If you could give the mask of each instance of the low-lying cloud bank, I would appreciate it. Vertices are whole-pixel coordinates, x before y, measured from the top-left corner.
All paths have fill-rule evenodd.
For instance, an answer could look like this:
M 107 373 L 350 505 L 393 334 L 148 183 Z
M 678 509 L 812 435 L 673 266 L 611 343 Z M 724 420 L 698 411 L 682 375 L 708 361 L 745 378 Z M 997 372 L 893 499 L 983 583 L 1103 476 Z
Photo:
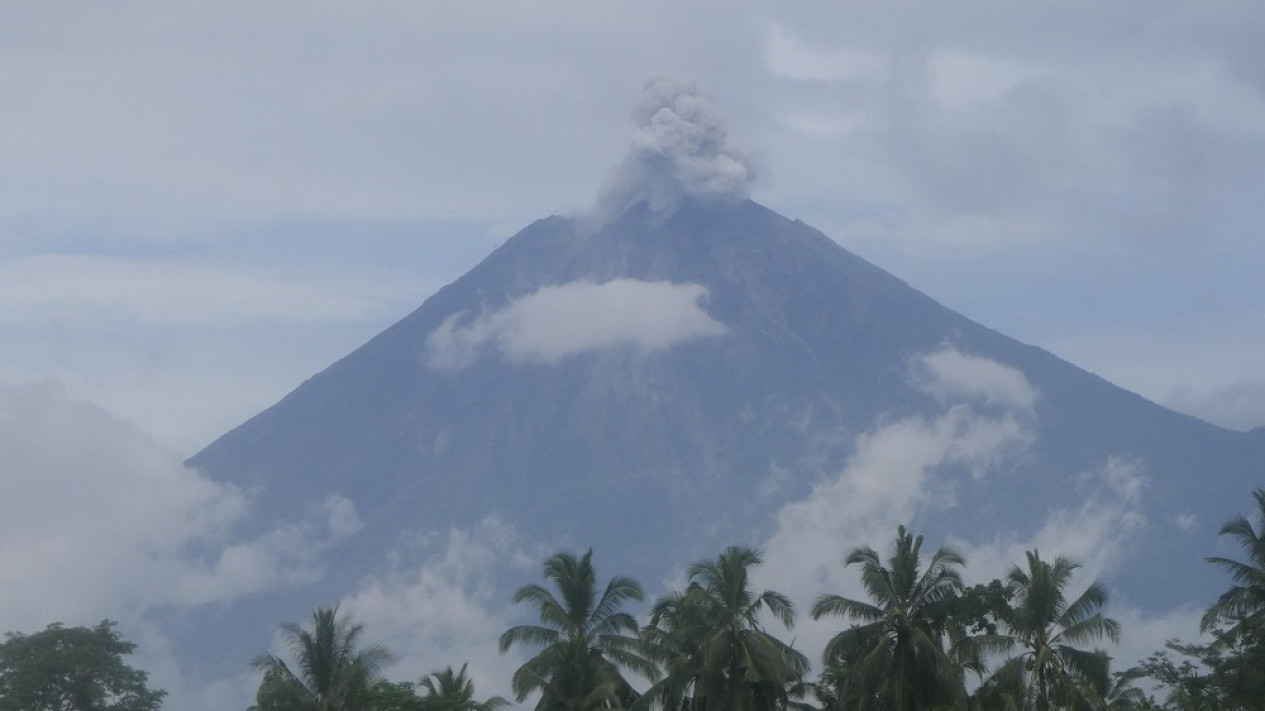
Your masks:
M 720 336 L 727 328 L 708 314 L 701 305 L 708 293 L 702 285 L 619 279 L 600 284 L 584 281 L 544 287 L 497 310 L 470 318 L 464 313 L 450 315 L 427 339 L 425 361 L 432 369 L 460 369 L 472 364 L 486 346 L 492 346 L 509 362 L 553 364 L 566 357 L 588 351 L 616 347 L 631 347 L 643 352 L 659 351 L 694 338 Z
M 70 400 L 52 385 L 0 386 L 0 469 L 4 474 L 4 495 L 0 497 L 0 588 L 5 589 L 5 604 L 0 611 L 0 631 L 36 631 L 58 620 L 70 626 L 95 624 L 106 617 L 119 621 L 125 637 L 140 643 L 136 664 L 151 671 L 153 685 L 170 690 L 169 706 L 201 709 L 188 697 L 212 694 L 208 709 L 241 692 L 240 684 L 226 683 L 217 689 L 186 689 L 179 660 L 172 657 L 166 632 L 154 622 L 154 611 L 186 609 L 209 603 L 223 603 L 251 593 L 308 582 L 322 574 L 322 552 L 361 527 L 354 507 L 349 500 L 333 495 L 301 521 L 281 521 L 255 540 L 237 540 L 231 529 L 248 511 L 248 497 L 234 486 L 212 481 L 183 466 L 178 455 L 161 447 L 128 424 L 87 403 Z
M 365 626 L 372 639 L 394 651 L 394 663 L 383 672 L 390 679 L 416 681 L 419 676 L 450 666 L 455 669 L 469 662 L 468 672 L 476 684 L 477 699 L 497 695 L 511 699 L 510 678 L 525 658 L 518 648 L 504 655 L 497 652 L 497 639 L 510 626 L 534 619 L 523 618 L 529 611 L 510 607 L 507 592 L 498 581 L 508 570 L 525 582 L 537 579 L 541 560 L 555 552 L 526 541 L 513 527 L 492 516 L 466 529 L 451 529 L 441 534 L 419 537 L 415 544 L 422 554 L 420 563 L 402 565 L 388 575 L 366 579 L 356 591 L 343 600 L 341 608 Z

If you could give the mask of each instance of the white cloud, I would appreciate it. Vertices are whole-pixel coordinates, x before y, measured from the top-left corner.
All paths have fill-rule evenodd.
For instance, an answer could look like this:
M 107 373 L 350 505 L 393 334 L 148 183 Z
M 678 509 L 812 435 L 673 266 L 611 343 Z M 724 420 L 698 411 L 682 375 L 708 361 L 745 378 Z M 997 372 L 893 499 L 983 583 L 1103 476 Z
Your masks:
M 1079 577 L 1087 582 L 1103 576 L 1122 560 L 1147 525 L 1142 500 L 1146 479 L 1139 463 L 1112 457 L 1099 468 L 1083 473 L 1077 483 L 1083 492 L 1079 506 L 1053 509 L 1047 513 L 1039 528 L 1029 535 L 1016 531 L 998 531 L 991 541 L 976 542 L 956 538 L 954 544 L 967 554 L 970 564 L 970 577 L 978 583 L 1003 577 L 1010 568 L 1024 560 L 1025 551 L 1037 549 L 1046 561 L 1062 555 L 1080 564 Z
M 990 404 L 1010 406 L 1024 410 L 1032 410 L 1039 394 L 1020 371 L 986 358 L 964 354 L 953 348 L 945 347 L 938 351 L 923 356 L 917 361 L 922 367 L 922 388 L 941 401 L 961 398 L 978 399 Z
M 451 315 L 427 338 L 426 363 L 435 368 L 462 368 L 474 362 L 483 346 L 493 345 L 506 359 L 515 362 L 552 363 L 573 354 L 613 347 L 632 347 L 643 352 L 659 351 L 690 339 L 719 336 L 725 332 L 725 326 L 708 315 L 701 305 L 708 292 L 701 285 L 619 279 L 601 284 L 580 282 L 544 287 L 492 313 L 480 315 L 463 323 L 464 314 Z
M 186 688 L 176 660 L 170 658 L 167 640 L 149 613 L 232 600 L 240 595 L 311 580 L 322 573 L 321 552 L 357 530 L 360 522 L 349 500 L 332 496 L 301 521 L 282 521 L 255 540 L 236 540 L 230 529 L 247 511 L 249 499 L 233 486 L 214 482 L 183 466 L 178 456 L 90 404 L 69 400 L 50 386 L 0 386 L 0 471 L 4 472 L 0 504 L 0 586 L 7 592 L 0 616 L 0 631 L 35 631 L 57 620 L 69 625 L 91 625 L 105 618 L 118 620 L 126 637 L 144 645 L 138 658 L 161 672 L 162 686 L 176 694 L 232 694 L 231 683 L 217 690 Z
M 786 505 L 776 515 L 776 530 L 764 546 L 767 562 L 757 575 L 771 587 L 790 593 L 801 610 L 807 611 L 813 596 L 825 591 L 864 597 L 855 571 L 842 568 L 843 557 L 856 546 L 869 545 L 886 557 L 897 524 L 915 525 L 919 515 L 952 503 L 955 482 L 946 473 L 957 465 L 978 478 L 994 474 L 1007 456 L 1031 444 L 1032 407 L 1038 395 L 1021 373 L 992 361 L 945 349 L 911 360 L 915 376 L 946 408 L 933 418 L 912 417 L 884 424 L 858 438 L 856 450 L 839 476 L 819 482 L 805 499 Z M 1142 511 L 1147 477 L 1138 462 L 1111 457 L 1102 465 L 1075 478 L 1079 504 L 1048 511 L 1032 531 L 1002 531 L 989 541 L 974 541 L 954 535 L 947 542 L 966 556 L 968 583 L 1001 578 L 1034 547 L 1048 560 L 1062 554 L 1082 564 L 1075 581 L 1082 585 L 1107 573 L 1125 557 L 1148 523 Z M 1138 618 L 1138 629 L 1126 636 L 1117 656 L 1149 653 L 1157 635 L 1179 636 L 1188 611 L 1180 610 L 1150 618 L 1133 611 L 1131 619 Z M 799 648 L 811 652 L 821 649 L 828 638 L 840 629 L 841 620 L 810 621 L 804 614 L 794 633 Z M 973 407 L 979 404 L 989 404 L 988 414 Z
M 1154 652 L 1163 651 L 1168 640 L 1176 639 L 1188 643 L 1205 643 L 1210 640 L 1200 633 L 1199 624 L 1204 610 L 1191 606 L 1180 606 L 1169 610 L 1147 611 L 1125 605 L 1109 604 L 1105 611 L 1108 616 L 1120 622 L 1122 628 L 1120 642 L 1116 645 L 1105 639 L 1096 646 L 1105 650 L 1112 658 L 1111 671 L 1122 671 L 1136 665 Z M 1141 688 L 1148 689 L 1150 681 L 1142 680 L 1136 684 Z
M 450 665 L 455 669 L 469 661 L 469 673 L 474 680 L 478 699 L 498 694 L 510 699 L 509 680 L 524 658 L 520 649 L 499 655 L 496 642 L 503 631 L 520 621 L 508 604 L 508 593 L 495 582 L 508 569 L 522 570 L 527 581 L 537 566 L 537 558 L 528 556 L 516 531 L 492 517 L 468 530 L 449 530 L 445 535 L 418 542 L 427 553 L 421 565 L 398 568 L 388 576 L 367 579 L 357 591 L 343 599 L 340 609 L 365 626 L 366 640 L 383 644 L 393 652 L 395 662 L 383 672 L 391 679 L 417 682 L 420 677 Z
M 236 489 L 208 481 L 183 468 L 177 456 L 155 445 L 128 426 L 87 404 L 67 401 L 48 387 L 0 388 L 0 469 L 5 470 L 5 495 L 0 498 L 0 581 L 8 592 L 4 623 L 9 625 L 51 622 L 62 617 L 81 620 L 117 614 L 169 598 L 174 590 L 162 579 L 189 573 L 189 566 L 178 558 L 182 547 L 192 541 L 220 539 L 223 528 L 244 512 L 245 500 Z
M 842 560 L 848 551 L 866 544 L 884 553 L 898 524 L 910 524 L 921 510 L 952 505 L 955 482 L 942 473 L 946 467 L 963 467 L 978 479 L 988 475 L 1001 461 L 1030 444 L 1032 436 L 1025 425 L 1031 413 L 1014 403 L 998 412 L 983 414 L 970 405 L 998 392 L 995 381 L 988 378 L 952 378 L 953 388 L 946 388 L 943 377 L 927 380 L 928 387 L 944 388 L 944 410 L 933 418 L 914 416 L 881 425 L 857 438 L 856 449 L 838 476 L 819 481 L 803 500 L 790 503 L 777 512 L 775 532 L 765 544 L 766 563 L 758 576 L 775 588 L 796 596 L 799 608 L 806 611 L 812 600 L 805 595 L 827 591 L 853 595 L 861 593 L 853 571 L 843 571 Z M 916 372 L 929 357 L 933 363 L 967 364 L 966 373 L 1002 374 L 1006 394 L 1026 392 L 1011 379 L 1027 384 L 1022 374 L 985 359 L 971 358 L 947 350 L 913 361 Z M 820 650 L 839 622 L 829 619 L 816 623 L 805 620 L 795 630 L 801 649 Z M 959 370 L 948 366 L 931 372 L 958 375 Z

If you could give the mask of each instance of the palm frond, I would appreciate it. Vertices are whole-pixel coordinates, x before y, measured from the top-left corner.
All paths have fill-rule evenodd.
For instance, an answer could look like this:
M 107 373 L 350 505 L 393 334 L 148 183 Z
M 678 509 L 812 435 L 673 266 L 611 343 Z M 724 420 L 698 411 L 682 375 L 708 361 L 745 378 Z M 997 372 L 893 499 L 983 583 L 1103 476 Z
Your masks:
M 875 605 L 847 598 L 834 594 L 824 594 L 816 600 L 810 613 L 812 619 L 817 620 L 824 616 L 834 616 L 867 622 L 882 619 L 885 613 L 883 609 Z

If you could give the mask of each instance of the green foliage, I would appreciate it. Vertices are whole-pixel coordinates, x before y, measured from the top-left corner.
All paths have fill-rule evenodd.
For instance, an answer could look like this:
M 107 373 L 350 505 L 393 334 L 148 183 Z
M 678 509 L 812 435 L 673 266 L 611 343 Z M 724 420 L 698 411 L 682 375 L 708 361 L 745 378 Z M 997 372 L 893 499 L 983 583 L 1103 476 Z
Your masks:
M 459 671 L 455 671 L 450 666 L 422 678 L 419 684 L 407 682 L 391 682 L 384 679 L 378 680 L 366 693 L 364 708 L 368 711 L 495 711 L 510 704 L 507 700 L 496 695 L 484 701 L 475 701 L 474 696 L 474 684 L 466 672 L 467 666 L 463 665 Z M 419 689 L 426 692 L 421 697 L 416 693 Z
M 788 689 L 799 682 L 808 668 L 807 657 L 764 631 L 759 618 L 765 610 L 789 628 L 793 625 L 794 609 L 788 597 L 769 589 L 757 594 L 749 587 L 749 569 L 762 561 L 758 552 L 748 548 L 730 547 L 714 560 L 696 561 L 689 569 L 690 586 L 684 591 L 670 594 L 657 601 L 643 635 L 650 653 L 666 668 L 665 678 L 648 691 L 645 699 L 658 701 L 665 708 L 687 708 L 693 711 L 731 710 L 746 711 L 783 708 L 787 703 Z
M 1211 711 L 1265 711 L 1265 488 L 1252 491 L 1258 521 L 1255 526 L 1243 515 L 1232 519 L 1221 528 L 1220 535 L 1232 538 L 1242 546 L 1247 558 L 1246 562 L 1223 557 L 1211 557 L 1207 560 L 1230 574 L 1232 585 L 1207 611 L 1201 621 L 1201 631 L 1212 634 L 1212 642 L 1208 644 L 1185 644 L 1172 639 L 1166 643 L 1166 649 L 1153 654 L 1131 673 L 1157 681 L 1164 696 L 1160 706 L 1165 709 Z
M 120 639 L 115 622 L 105 620 L 94 628 L 77 627 L 67 628 L 58 623 L 50 625 L 43 631 L 29 635 L 9 633 L 0 648 L 0 711 L 153 711 L 160 708 L 165 691 L 147 689 L 147 673 L 128 667 L 121 658 L 134 652 L 135 644 Z
M 1227 644 L 1221 636 L 1209 644 L 1188 644 L 1173 640 L 1167 641 L 1165 649 L 1152 654 L 1130 673 L 1140 678 L 1148 678 L 1158 684 L 1161 697 L 1158 708 L 1176 711 L 1265 711 L 1265 635 L 1257 632 L 1239 636 L 1234 644 Z
M 421 701 L 420 711 L 493 711 L 509 705 L 509 701 L 499 696 L 494 696 L 482 702 L 474 700 L 474 684 L 467 674 L 467 665 L 463 664 L 459 671 L 454 672 L 451 666 L 435 672 L 422 679 L 420 685 L 426 692 Z
M 636 699 L 636 693 L 622 675 L 621 667 L 653 679 L 658 677 L 653 664 L 641 654 L 636 620 L 622 608 L 626 602 L 643 600 L 641 585 L 628 577 L 614 577 L 599 596 L 590 550 L 578 558 L 568 553 L 558 553 L 544 562 L 543 576 L 554 585 L 556 593 L 536 584 L 524 585 L 512 596 L 515 604 L 527 602 L 536 608 L 540 624 L 515 626 L 502 634 L 498 643 L 503 653 L 515 646 L 528 646 L 540 650 L 516 671 L 511 680 L 512 689 L 520 702 L 535 691 L 541 693 L 537 711 L 580 711 L 599 708 L 627 708 Z
M 1020 649 L 1019 654 L 1001 665 L 980 691 L 979 697 L 986 708 L 1023 709 L 1094 709 L 1100 706 L 1110 687 L 1109 658 L 1102 650 L 1086 651 L 1076 646 L 1105 638 L 1118 642 L 1120 631 L 1119 622 L 1102 616 L 1101 611 L 1107 600 L 1106 590 L 1095 581 L 1074 600 L 1067 600 L 1066 589 L 1078 564 L 1060 556 L 1052 563 L 1042 560 L 1037 550 L 1026 552 L 1027 568 L 1014 567 L 1006 578 L 1012 597 L 1009 605 L 999 610 L 1000 634 L 998 640 L 1002 646 Z
M 946 648 L 962 582 L 959 571 L 964 559 L 950 548 L 937 549 L 923 569 L 920 553 L 924 537 L 911 535 L 901 525 L 886 567 L 871 547 L 856 548 L 845 558 L 845 566 L 860 565 L 862 585 L 872 602 L 859 601 L 832 594 L 821 595 L 812 608 L 813 619 L 828 616 L 843 617 L 860 623 L 836 634 L 827 644 L 822 659 L 827 668 L 835 669 L 842 708 L 858 710 L 927 711 L 935 707 L 966 702 L 963 668 L 974 664 L 973 659 L 954 659 Z M 982 596 L 976 603 L 986 604 Z
M 380 679 L 367 690 L 365 698 L 365 708 L 371 711 L 423 711 L 422 700 L 416 693 L 416 685 L 409 682 L 392 682 L 384 679 Z
M 997 635 L 999 631 L 999 624 L 1003 614 L 1009 609 L 1014 592 L 1010 586 L 999 580 L 994 580 L 987 584 L 982 584 L 963 589 L 955 598 L 949 601 L 949 615 L 967 633 L 982 635 Z
M 1202 632 L 1214 627 L 1227 624 L 1232 626 L 1219 635 L 1236 634 L 1240 625 L 1257 630 L 1265 628 L 1265 489 L 1259 488 L 1252 492 L 1257 508 L 1257 524 L 1255 528 L 1246 517 L 1240 516 L 1230 520 L 1221 528 L 1220 535 L 1233 538 L 1242 546 L 1247 557 L 1247 562 L 1221 557 L 1209 557 L 1208 561 L 1228 571 L 1234 583 L 1206 613 L 1201 622 Z
M 338 616 L 338 609 L 334 608 L 316 608 L 313 613 L 311 629 L 304 629 L 293 623 L 282 624 L 281 628 L 295 665 L 294 670 L 282 659 L 273 655 L 262 655 L 255 660 L 254 667 L 265 674 L 256 696 L 256 711 L 360 711 L 376 679 L 380 665 L 389 660 L 390 654 L 385 648 L 375 645 L 361 649 L 357 647 L 364 628 Z

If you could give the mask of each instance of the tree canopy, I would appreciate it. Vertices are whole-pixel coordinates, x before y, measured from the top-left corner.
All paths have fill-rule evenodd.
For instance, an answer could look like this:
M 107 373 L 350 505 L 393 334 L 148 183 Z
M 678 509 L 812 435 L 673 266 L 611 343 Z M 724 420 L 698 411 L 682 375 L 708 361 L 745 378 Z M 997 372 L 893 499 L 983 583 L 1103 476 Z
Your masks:
M 513 596 L 513 603 L 527 603 L 535 607 L 540 624 L 514 626 L 500 636 L 499 646 L 502 653 L 517 645 L 539 650 L 513 674 L 511 685 L 520 703 L 533 692 L 541 692 L 536 711 L 582 711 L 599 708 L 624 708 L 631 704 L 636 695 L 621 671 L 627 669 L 653 677 L 658 671 L 642 654 L 636 619 L 622 608 L 627 602 L 643 600 L 642 588 L 635 580 L 620 576 L 611 579 L 599 594 L 591 549 L 579 557 L 563 551 L 545 560 L 542 573 L 555 590 L 536 584 L 523 585 Z
M 122 659 L 134 651 L 136 645 L 121 638 L 113 621 L 105 620 L 95 627 L 68 627 L 55 623 L 34 634 L 9 633 L 0 648 L 0 711 L 154 711 L 160 707 L 166 692 L 147 688 L 147 674 L 126 664 Z
M 924 555 L 924 539 L 900 525 L 886 559 L 867 545 L 854 548 L 842 562 L 858 571 L 863 595 L 822 594 L 812 608 L 812 618 L 839 617 L 848 624 L 825 645 L 816 681 L 806 679 L 809 658 L 765 625 L 771 619 L 790 631 L 796 610 L 784 593 L 754 588 L 750 571 L 763 562 L 759 550 L 734 545 L 688 566 L 686 588 L 667 592 L 655 602 L 643 628 L 627 607 L 644 599 L 640 584 L 620 575 L 599 586 L 591 550 L 579 555 L 561 551 L 543 561 L 543 582 L 519 586 L 511 602 L 528 604 L 538 621 L 510 627 L 499 638 L 500 651 L 523 647 L 531 653 L 508 681 L 519 703 L 535 695 L 535 711 L 1030 711 L 1265 711 L 1265 489 L 1256 489 L 1254 518 L 1232 517 L 1220 534 L 1243 548 L 1241 556 L 1211 556 L 1208 561 L 1229 575 L 1229 587 L 1202 616 L 1204 639 L 1194 644 L 1173 640 L 1131 669 L 1112 671 L 1107 653 L 1087 645 L 1120 638 L 1120 623 L 1105 616 L 1107 589 L 1091 581 L 1076 595 L 1078 564 L 1060 555 L 1049 561 L 1034 549 L 1003 578 L 968 587 L 963 584 L 964 557 L 948 546 Z M 415 682 L 393 682 L 379 675 L 391 654 L 382 646 L 362 644 L 364 629 L 333 608 L 316 608 L 309 626 L 281 624 L 288 657 L 265 654 L 253 661 L 262 678 L 252 711 L 495 711 L 510 703 L 497 695 L 479 702 L 466 665 L 441 667 Z M 35 634 L 8 633 L 0 648 L 0 711 L 158 711 L 166 692 L 148 689 L 146 674 L 123 663 L 136 646 L 118 636 L 117 624 L 108 620 L 93 628 L 52 625 Z
M 761 616 L 765 611 L 790 629 L 794 620 L 794 607 L 786 596 L 774 590 L 755 591 L 750 586 L 750 569 L 762 562 L 758 550 L 731 545 L 715 559 L 698 560 L 689 567 L 689 585 L 685 591 L 672 593 L 657 601 L 644 635 L 652 656 L 666 668 L 664 679 L 652 687 L 646 698 L 657 700 L 666 708 L 688 708 L 692 711 L 760 711 L 784 708 L 790 687 L 800 680 L 809 667 L 807 658 L 763 628 Z
M 966 561 L 952 548 L 941 547 L 924 563 L 920 555 L 923 537 L 911 534 L 901 525 L 886 566 L 870 547 L 855 548 L 845 559 L 845 566 L 859 565 L 862 584 L 872 602 L 859 601 L 832 594 L 822 595 L 813 606 L 812 617 L 839 616 L 860 622 L 832 637 L 823 654 L 823 663 L 843 666 L 849 695 L 842 700 L 849 707 L 864 711 L 875 708 L 897 711 L 919 711 L 965 701 L 966 693 L 962 678 L 963 665 L 949 656 L 946 644 L 953 602 L 962 589 L 960 570 Z
M 337 607 L 315 609 L 309 630 L 292 623 L 280 625 L 295 664 L 293 668 L 282 658 L 267 653 L 255 659 L 254 666 L 265 674 L 257 694 L 257 711 L 361 711 L 365 703 L 365 698 L 376 679 L 380 665 L 390 659 L 390 652 L 376 644 L 361 648 L 359 644 L 364 628 L 339 615 Z

